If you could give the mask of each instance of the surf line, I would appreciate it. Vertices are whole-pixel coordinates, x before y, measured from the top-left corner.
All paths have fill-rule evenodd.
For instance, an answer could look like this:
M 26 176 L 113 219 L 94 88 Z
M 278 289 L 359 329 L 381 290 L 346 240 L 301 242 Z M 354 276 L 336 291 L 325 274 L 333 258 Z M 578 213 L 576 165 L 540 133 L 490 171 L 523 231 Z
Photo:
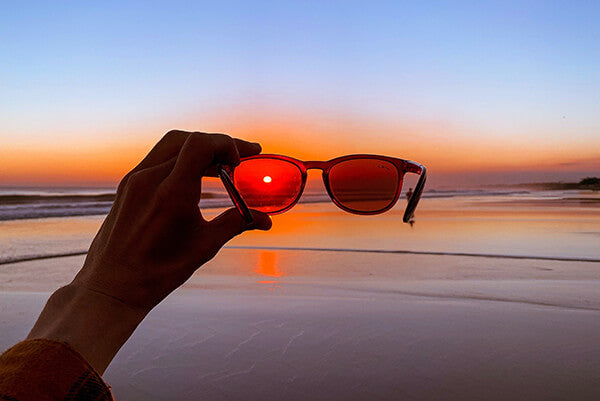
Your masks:
M 257 246 L 226 246 L 223 248 L 232 249 L 267 250 L 311 251 L 320 252 L 338 252 L 361 253 L 396 254 L 431 255 L 436 256 L 454 256 L 471 257 L 490 258 L 511 259 L 534 260 L 558 261 L 577 262 L 600 263 L 600 259 L 596 258 L 581 258 L 559 257 L 546 256 L 524 255 L 512 255 L 453 252 L 421 251 L 403 250 L 367 249 L 339 248 L 298 247 Z
M 474 257 L 483 258 L 531 260 L 559 261 L 575 262 L 600 263 L 600 259 L 594 258 L 578 258 L 524 255 L 512 255 L 490 254 L 476 253 L 423 251 L 401 250 L 369 249 L 335 248 L 301 247 L 256 246 L 238 246 L 232 245 L 223 247 L 227 249 L 264 250 L 327 252 L 367 253 L 384 254 L 400 254 L 421 255 L 444 256 Z M 0 259 L 0 265 L 11 264 L 30 261 L 66 257 L 86 255 L 88 251 L 77 251 L 73 252 L 42 255 L 28 255 L 12 258 Z
M 12 258 L 0 258 L 0 265 L 10 264 L 31 261 L 49 259 L 55 258 L 75 256 L 86 255 L 88 251 L 74 251 L 76 252 L 61 253 L 41 255 L 28 255 Z

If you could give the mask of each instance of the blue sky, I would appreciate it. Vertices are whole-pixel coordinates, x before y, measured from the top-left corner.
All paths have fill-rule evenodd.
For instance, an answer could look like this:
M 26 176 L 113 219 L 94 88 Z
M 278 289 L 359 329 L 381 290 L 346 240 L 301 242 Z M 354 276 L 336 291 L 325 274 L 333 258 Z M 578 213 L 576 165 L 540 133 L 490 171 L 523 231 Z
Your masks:
M 565 150 L 563 163 L 585 150 L 581 157 L 587 161 L 600 154 L 589 149 L 600 146 L 600 2 L 589 2 L 271 2 L 3 2 L 0 18 L 0 120 L 0 139 L 7 147 L 66 146 L 75 141 L 85 144 L 119 141 L 122 136 L 139 141 L 152 141 L 161 130 L 205 122 L 218 129 L 223 110 L 256 109 L 258 113 L 283 112 L 314 119 L 333 115 L 343 127 L 358 119 L 378 125 L 428 125 L 450 127 L 445 133 L 418 132 L 422 140 L 451 145 L 456 137 L 465 143 L 530 147 L 533 151 L 539 143 L 542 152 Z M 391 133 L 382 131 L 380 140 L 402 141 Z M 355 133 L 348 137 L 348 142 L 364 140 Z

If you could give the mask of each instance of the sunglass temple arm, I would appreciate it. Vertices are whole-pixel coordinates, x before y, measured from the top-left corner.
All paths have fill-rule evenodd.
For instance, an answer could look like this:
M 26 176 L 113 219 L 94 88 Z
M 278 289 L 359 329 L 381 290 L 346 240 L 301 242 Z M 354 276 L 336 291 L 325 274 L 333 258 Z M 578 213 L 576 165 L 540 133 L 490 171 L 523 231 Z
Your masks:
M 403 222 L 408 223 L 413 218 L 415 209 L 416 209 L 424 188 L 427 176 L 427 172 L 426 167 L 420 164 L 411 161 L 407 161 L 411 167 L 418 167 L 420 170 L 420 176 L 419 180 L 411 197 L 409 201 L 403 217 Z M 415 171 L 409 171 L 412 172 L 417 172 Z

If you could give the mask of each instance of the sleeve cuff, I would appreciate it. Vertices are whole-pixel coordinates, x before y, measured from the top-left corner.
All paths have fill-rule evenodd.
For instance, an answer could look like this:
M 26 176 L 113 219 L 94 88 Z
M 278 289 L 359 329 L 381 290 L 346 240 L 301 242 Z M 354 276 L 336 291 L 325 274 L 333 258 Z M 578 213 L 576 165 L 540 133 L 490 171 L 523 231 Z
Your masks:
M 113 400 L 109 386 L 105 384 L 101 377 L 77 351 L 69 345 L 65 343 L 47 339 L 32 339 L 20 342 L 3 353 L 0 357 L 0 399 L 5 399 L 17 401 L 42 400 Z

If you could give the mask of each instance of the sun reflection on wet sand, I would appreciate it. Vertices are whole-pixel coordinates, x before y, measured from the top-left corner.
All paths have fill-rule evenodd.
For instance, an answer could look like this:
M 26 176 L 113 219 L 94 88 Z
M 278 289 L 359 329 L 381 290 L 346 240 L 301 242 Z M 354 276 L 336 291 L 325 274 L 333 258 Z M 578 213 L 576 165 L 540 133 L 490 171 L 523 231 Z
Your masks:
M 278 256 L 277 252 L 271 251 L 260 251 L 258 255 L 256 267 L 254 271 L 259 275 L 268 278 L 272 278 L 269 280 L 263 280 L 258 282 L 263 283 L 276 283 L 278 280 L 272 280 L 273 278 L 277 279 L 284 276 L 284 272 L 278 267 Z

